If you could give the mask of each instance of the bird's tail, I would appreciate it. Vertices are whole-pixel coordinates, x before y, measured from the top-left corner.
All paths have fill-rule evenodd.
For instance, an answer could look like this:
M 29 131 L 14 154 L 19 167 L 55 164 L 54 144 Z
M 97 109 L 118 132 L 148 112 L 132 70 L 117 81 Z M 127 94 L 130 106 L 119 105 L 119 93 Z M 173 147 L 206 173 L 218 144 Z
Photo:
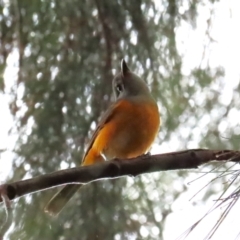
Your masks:
M 71 198 L 82 185 L 80 184 L 71 184 L 65 186 L 58 192 L 53 196 L 44 209 L 45 212 L 52 216 L 57 216 L 62 210 Z

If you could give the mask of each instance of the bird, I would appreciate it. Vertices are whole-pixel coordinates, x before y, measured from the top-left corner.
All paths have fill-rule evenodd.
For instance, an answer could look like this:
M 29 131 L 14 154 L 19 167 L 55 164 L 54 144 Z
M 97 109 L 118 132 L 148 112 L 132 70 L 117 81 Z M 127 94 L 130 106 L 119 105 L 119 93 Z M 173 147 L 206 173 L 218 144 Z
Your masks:
M 116 158 L 123 159 L 129 159 L 137 157 L 147 153 L 158 133 L 160 126 L 160 115 L 157 103 L 152 96 L 148 87 L 144 80 L 130 70 L 124 59 L 122 59 L 120 72 L 113 78 L 112 85 L 115 101 L 106 111 L 101 118 L 88 144 L 84 155 L 82 159 L 81 166 L 85 166 L 99 163 Z M 70 184 L 65 186 L 53 196 L 44 209 L 49 215 L 57 216 L 71 198 L 78 190 L 83 185 L 79 184 Z

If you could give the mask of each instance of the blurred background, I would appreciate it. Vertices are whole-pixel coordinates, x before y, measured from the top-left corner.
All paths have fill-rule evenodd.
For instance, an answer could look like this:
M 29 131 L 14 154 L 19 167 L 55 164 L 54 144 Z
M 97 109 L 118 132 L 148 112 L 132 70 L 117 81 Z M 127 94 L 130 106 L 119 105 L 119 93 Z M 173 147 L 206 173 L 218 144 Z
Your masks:
M 120 61 L 124 57 L 130 69 L 145 79 L 158 103 L 162 118 L 161 130 L 152 148 L 152 154 L 193 148 L 234 149 L 239 150 L 240 117 L 239 108 L 240 95 L 239 66 L 240 59 L 239 6 L 238 1 L 191 0 L 144 0 L 138 1 L 116 0 L 63 1 L 51 0 L 1 0 L 0 7 L 0 145 L 1 150 L 0 167 L 0 178 L 2 182 L 24 179 L 62 169 L 79 165 L 87 142 L 101 114 L 110 104 L 113 99 L 111 83 L 113 77 L 120 69 Z M 58 218 L 54 219 L 46 215 L 43 210 L 46 203 L 57 190 L 53 189 L 26 196 L 14 201 L 14 220 L 6 239 L 60 239 L 106 240 L 139 239 L 174 239 L 184 231 L 208 210 L 207 206 L 224 189 L 227 178 L 214 182 L 194 199 L 190 198 L 218 173 L 214 172 L 204 177 L 204 182 L 194 180 L 194 185 L 189 183 L 200 176 L 200 172 L 210 171 L 215 166 L 207 165 L 196 171 L 176 171 L 147 174 L 134 178 L 125 178 L 95 182 L 85 186 L 83 190 L 72 199 Z M 197 236 L 201 239 L 208 230 L 203 226 Z M 4 209 L 0 208 L 0 214 L 4 217 Z M 229 224 L 223 232 L 230 229 Z M 187 239 L 199 239 L 195 236 Z M 224 170 L 224 165 L 217 168 Z

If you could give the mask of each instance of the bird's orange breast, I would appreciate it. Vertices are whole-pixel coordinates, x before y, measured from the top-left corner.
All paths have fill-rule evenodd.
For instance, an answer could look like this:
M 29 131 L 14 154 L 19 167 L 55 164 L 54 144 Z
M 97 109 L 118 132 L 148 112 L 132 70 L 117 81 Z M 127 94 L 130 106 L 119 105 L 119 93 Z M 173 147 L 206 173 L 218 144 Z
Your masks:
M 159 129 L 160 122 L 160 118 L 158 108 L 155 102 L 151 101 L 141 102 L 141 104 L 137 102 L 132 102 L 125 100 L 118 101 L 118 105 L 112 117 L 103 127 L 99 132 L 92 146 L 92 150 L 96 153 L 103 154 L 105 158 L 109 160 L 115 157 L 120 158 L 127 158 L 136 157 L 145 153 L 149 148 L 154 140 Z

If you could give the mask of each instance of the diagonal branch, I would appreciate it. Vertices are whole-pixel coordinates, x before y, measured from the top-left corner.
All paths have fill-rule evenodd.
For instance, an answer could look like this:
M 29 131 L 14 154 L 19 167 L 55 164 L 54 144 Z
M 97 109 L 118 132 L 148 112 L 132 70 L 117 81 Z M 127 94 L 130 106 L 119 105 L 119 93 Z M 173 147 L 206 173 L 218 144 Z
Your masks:
M 129 175 L 136 176 L 140 174 L 161 171 L 196 168 L 202 164 L 206 163 L 212 160 L 221 161 L 229 161 L 236 162 L 240 161 L 240 152 L 228 150 L 221 150 L 194 149 L 155 155 L 145 155 L 135 158 L 126 160 L 122 159 L 117 159 L 99 164 L 58 171 L 29 179 L 0 185 L 0 196 L 4 193 L 11 200 L 22 196 L 31 193 L 44 190 L 64 184 L 80 183 L 84 184 L 107 178 L 115 178 Z M 0 202 L 2 201 L 0 197 Z

